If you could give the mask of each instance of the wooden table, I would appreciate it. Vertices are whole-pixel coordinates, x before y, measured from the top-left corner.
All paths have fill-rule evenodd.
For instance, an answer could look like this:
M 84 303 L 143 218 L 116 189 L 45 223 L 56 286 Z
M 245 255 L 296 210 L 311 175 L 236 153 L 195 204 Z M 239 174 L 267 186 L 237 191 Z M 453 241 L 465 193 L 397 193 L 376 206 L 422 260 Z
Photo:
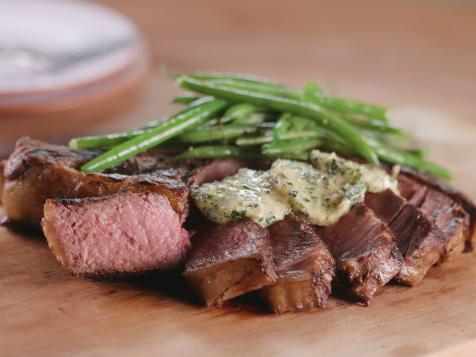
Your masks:
M 474 103 L 476 88 L 476 6 L 469 4 L 452 4 L 448 1 L 425 2 L 369 1 L 351 2 L 285 1 L 183 1 L 128 1 L 108 0 L 103 2 L 129 15 L 148 36 L 153 54 L 154 69 L 147 81 L 140 105 L 132 112 L 115 119 L 114 128 L 125 128 L 170 112 L 173 108 L 166 103 L 177 90 L 157 71 L 160 63 L 181 71 L 200 69 L 209 70 L 250 72 L 301 85 L 308 79 L 316 80 L 329 92 L 370 100 L 390 106 L 398 123 L 413 130 L 421 142 L 430 148 L 433 158 L 453 169 L 456 185 L 475 197 L 476 107 Z M 476 355 L 476 256 L 466 254 L 455 262 L 434 269 L 420 286 L 411 289 L 395 286 L 384 288 L 368 309 L 333 299 L 329 309 L 309 313 L 272 316 L 238 306 L 221 309 L 208 309 L 197 306 L 182 285 L 163 276 L 153 276 L 128 282 L 93 282 L 71 278 L 53 258 L 39 234 L 16 233 L 0 227 L 0 355 L 208 355 L 378 356 Z M 90 129 L 96 132 L 112 130 L 109 122 Z

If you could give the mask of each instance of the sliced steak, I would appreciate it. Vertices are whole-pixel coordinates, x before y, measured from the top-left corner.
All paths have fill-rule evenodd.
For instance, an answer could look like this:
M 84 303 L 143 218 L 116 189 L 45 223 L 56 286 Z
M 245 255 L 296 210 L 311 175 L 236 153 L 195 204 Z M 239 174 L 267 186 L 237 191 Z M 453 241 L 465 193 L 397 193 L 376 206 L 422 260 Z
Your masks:
M 424 213 L 439 232 L 438 236 L 441 241 L 442 249 L 440 261 L 450 260 L 461 253 L 464 249 L 466 243 L 469 239 L 469 227 L 470 225 L 469 216 L 461 206 L 447 195 L 442 192 L 422 184 L 408 176 L 399 175 L 399 186 L 402 194 L 412 204 L 419 208 Z
M 47 200 L 44 209 L 45 214 L 41 224 L 50 248 L 60 263 L 68 270 L 77 276 L 109 276 L 175 267 L 183 261 L 190 247 L 189 235 L 182 227 L 180 215 L 173 209 L 168 199 L 163 195 L 151 192 L 126 192 L 110 196 L 98 198 Z
M 193 246 L 185 267 L 184 276 L 207 305 L 220 305 L 225 301 L 251 291 L 259 289 L 276 281 L 277 277 L 274 266 L 268 231 L 250 220 L 245 220 L 222 226 L 210 223 L 202 227 L 194 239 Z
M 100 152 L 96 150 L 74 150 L 64 146 L 50 144 L 28 138 L 20 138 L 17 143 L 16 148 L 5 165 L 4 173 L 5 177 L 5 192 L 0 191 L 1 200 L 5 201 L 5 211 L 10 221 L 33 225 L 37 225 L 41 221 L 43 204 L 49 198 L 78 198 L 106 196 L 117 192 L 149 190 L 162 193 L 168 197 L 174 209 L 185 217 L 188 209 L 188 186 L 221 179 L 233 174 L 247 163 L 241 160 L 230 159 L 218 160 L 187 160 L 176 162 L 168 161 L 156 151 L 147 152 L 133 157 L 101 174 L 85 174 L 79 171 L 80 166 L 97 156 Z
M 421 184 L 425 185 L 445 194 L 458 204 L 468 213 L 470 222 L 469 227 L 469 236 L 466 245 L 466 251 L 473 251 L 476 247 L 476 205 L 472 199 L 471 199 L 463 193 L 455 189 L 442 180 L 405 168 L 400 176 L 406 176 Z
M 122 167 L 115 167 L 110 171 L 119 172 L 126 171 L 128 175 L 115 173 L 95 174 L 86 174 L 76 170 L 84 163 L 96 156 L 98 152 L 83 150 L 72 150 L 64 146 L 47 144 L 43 142 L 22 137 L 17 143 L 16 149 L 7 161 L 4 171 L 5 180 L 2 198 L 5 213 L 10 221 L 33 225 L 38 225 L 43 215 L 43 205 L 48 198 L 77 198 L 105 196 L 120 192 L 132 192 L 149 191 L 165 195 L 174 209 L 184 220 L 188 211 L 188 186 L 180 179 L 181 171 L 163 167 L 157 159 L 140 156 L 128 161 Z M 129 173 L 142 170 L 146 173 L 134 175 L 129 175 Z
M 247 166 L 248 162 L 244 160 L 230 159 L 222 159 L 218 160 L 204 160 L 197 163 L 196 161 L 191 165 L 195 166 L 189 172 L 187 176 L 187 183 L 190 185 L 197 185 L 199 186 L 205 183 L 221 180 L 236 173 L 239 169 Z
M 413 286 L 419 283 L 424 277 L 433 265 L 437 263 L 441 256 L 443 246 L 439 231 L 429 220 L 423 212 L 411 204 L 406 204 L 398 215 L 389 225 L 389 227 L 397 238 L 398 242 L 398 247 L 404 258 L 404 263 L 401 270 L 395 279 L 404 285 Z
M 382 221 L 388 225 L 397 240 L 399 249 L 404 259 L 403 265 L 401 270 L 395 279 L 403 284 L 411 286 L 415 285 L 421 281 L 428 271 L 440 258 L 443 246 L 442 241 L 436 228 L 421 210 L 390 190 L 377 193 L 367 193 L 365 199 L 366 206 L 374 211 L 374 212 Z
M 387 226 L 379 220 L 375 214 L 363 204 L 357 204 L 334 225 L 323 227 L 318 227 L 317 231 L 329 248 L 336 261 L 337 273 L 337 282 L 349 294 L 363 304 L 368 305 L 379 288 L 385 285 L 401 271 L 403 259 L 399 251 L 395 237 Z
M 335 273 L 335 261 L 323 242 L 315 232 L 312 226 L 299 217 L 292 215 L 269 227 L 275 267 L 278 274 L 278 280 L 272 285 L 264 287 L 261 291 L 262 295 L 274 312 L 281 313 L 289 311 L 303 311 L 318 307 L 325 307 L 328 302 L 328 297 L 331 292 L 331 283 Z

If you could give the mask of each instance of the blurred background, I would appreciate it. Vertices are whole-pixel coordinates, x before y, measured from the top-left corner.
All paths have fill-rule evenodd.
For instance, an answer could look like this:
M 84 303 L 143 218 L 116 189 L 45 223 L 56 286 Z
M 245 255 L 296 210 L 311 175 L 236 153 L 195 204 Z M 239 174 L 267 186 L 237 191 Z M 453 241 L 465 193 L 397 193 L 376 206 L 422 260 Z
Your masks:
M 0 7 L 0 156 L 8 155 L 17 136 L 26 135 L 64 143 L 72 136 L 117 131 L 163 117 L 175 108 L 168 103 L 172 95 L 179 92 L 171 80 L 159 72 L 161 65 L 175 71 L 205 70 L 243 72 L 273 78 L 299 87 L 312 78 L 330 93 L 356 98 L 389 106 L 397 123 L 412 130 L 431 149 L 432 156 L 455 171 L 456 178 L 463 168 L 455 152 L 475 146 L 476 118 L 476 1 L 399 1 L 395 0 L 333 1 L 204 0 L 200 1 L 104 0 L 93 2 L 2 0 Z M 20 72 L 11 69 L 16 60 L 23 66 Z

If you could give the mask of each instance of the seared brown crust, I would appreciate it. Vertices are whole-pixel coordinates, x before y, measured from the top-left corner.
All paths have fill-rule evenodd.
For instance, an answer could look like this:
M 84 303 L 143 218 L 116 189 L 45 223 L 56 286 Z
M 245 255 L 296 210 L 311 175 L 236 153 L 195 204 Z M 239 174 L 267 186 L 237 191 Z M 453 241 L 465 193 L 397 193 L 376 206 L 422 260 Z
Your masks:
M 403 259 L 394 236 L 388 227 L 377 218 L 374 213 L 363 204 L 357 204 L 335 224 L 327 227 L 318 227 L 317 231 L 329 248 L 336 261 L 337 271 L 337 280 L 346 292 L 365 305 L 369 304 L 378 289 L 386 284 L 399 273 L 403 264 Z
M 476 247 L 476 205 L 473 200 L 468 197 L 468 196 L 452 187 L 445 182 L 437 178 L 429 176 L 407 168 L 402 168 L 402 175 L 409 177 L 421 184 L 428 186 L 447 195 L 464 209 L 468 213 L 470 222 L 469 227 L 468 239 L 466 243 L 466 251 L 473 251 Z
M 406 175 L 399 175 L 398 179 L 401 193 L 407 198 L 410 203 L 421 210 L 438 231 L 437 237 L 441 240 L 442 249 L 439 261 L 443 262 L 452 259 L 463 251 L 466 243 L 469 241 L 470 233 L 470 219 L 468 214 L 459 204 L 446 194 L 429 186 L 423 184 Z
M 429 270 L 440 258 L 443 247 L 443 242 L 439 235 L 439 231 L 419 208 L 411 204 L 404 198 L 397 195 L 392 190 L 387 190 L 379 193 L 367 193 L 365 199 L 365 203 L 368 208 L 372 209 L 377 216 L 385 223 L 389 226 L 398 242 L 399 249 L 404 258 L 402 269 L 395 278 L 400 283 L 411 286 L 415 285 L 421 281 Z
M 210 223 L 199 231 L 193 242 L 193 246 L 185 267 L 184 276 L 198 293 L 207 305 L 220 305 L 225 301 L 250 291 L 259 289 L 276 281 L 277 276 L 275 272 L 268 231 L 250 220 L 246 220 L 222 226 Z
M 318 307 L 325 307 L 328 302 L 328 297 L 331 292 L 331 283 L 335 274 L 335 261 L 325 245 L 315 232 L 312 226 L 296 215 L 289 215 L 283 220 L 274 224 L 268 228 L 270 233 L 274 262 L 278 275 L 277 282 L 262 289 L 261 293 L 274 312 L 303 311 Z
M 24 223 L 32 225 L 38 225 L 43 215 L 43 205 L 47 198 L 76 198 L 106 196 L 114 193 L 132 191 L 149 191 L 163 194 L 168 198 L 173 208 L 185 218 L 188 210 L 188 189 L 185 183 L 179 179 L 180 173 L 171 169 L 161 171 L 158 167 L 163 167 L 155 157 L 156 166 L 152 165 L 153 158 L 138 157 L 124 164 L 129 166 L 128 173 L 139 169 L 146 172 L 138 175 L 126 175 L 113 173 L 107 174 L 85 174 L 76 169 L 95 156 L 97 152 L 82 150 L 72 150 L 64 146 L 48 144 L 27 138 L 23 138 L 18 141 L 16 149 L 7 162 L 5 169 L 5 180 L 2 198 L 5 212 L 10 221 Z M 112 170 L 121 171 L 120 167 Z
M 440 236 L 441 234 L 437 228 L 432 224 L 423 212 L 411 204 L 406 204 L 398 215 L 389 225 L 389 227 L 397 238 L 399 249 L 404 258 L 404 263 L 401 270 L 395 279 L 404 285 L 413 286 L 419 283 L 430 269 L 440 259 L 443 247 L 443 241 Z

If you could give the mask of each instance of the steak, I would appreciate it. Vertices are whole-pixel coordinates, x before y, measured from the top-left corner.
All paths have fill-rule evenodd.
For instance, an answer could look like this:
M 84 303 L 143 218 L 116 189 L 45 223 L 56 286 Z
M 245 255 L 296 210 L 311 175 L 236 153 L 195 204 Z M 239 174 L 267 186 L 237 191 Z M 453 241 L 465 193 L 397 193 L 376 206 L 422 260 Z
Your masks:
M 108 196 L 114 193 L 132 191 L 150 191 L 162 194 L 168 198 L 173 208 L 185 219 L 188 211 L 188 184 L 215 179 L 220 179 L 236 172 L 244 163 L 238 160 L 190 160 L 179 162 L 171 162 L 164 159 L 156 151 L 148 152 L 129 159 L 120 165 L 114 167 L 103 173 L 86 174 L 79 171 L 79 167 L 99 154 L 98 150 L 73 150 L 61 145 L 54 145 L 27 138 L 20 138 L 17 143 L 16 148 L 5 165 L 4 173 L 5 179 L 3 193 L 0 191 L 6 215 L 10 221 L 32 225 L 38 225 L 43 215 L 43 205 L 48 198 L 78 198 Z
M 220 306 L 223 302 L 248 292 L 259 289 L 276 281 L 277 277 L 274 266 L 268 231 L 250 220 L 245 220 L 222 226 L 211 223 L 205 224 L 194 239 L 192 249 L 185 266 L 184 277 L 197 292 L 207 306 L 216 305 Z
M 403 168 L 401 176 L 405 176 L 412 179 L 414 181 L 432 188 L 448 196 L 465 210 L 469 216 L 469 230 L 468 239 L 466 243 L 466 251 L 472 251 L 476 246 L 476 206 L 474 202 L 463 193 L 455 189 L 442 180 L 405 168 Z
M 440 237 L 440 233 L 421 210 L 408 202 L 405 198 L 399 196 L 390 190 L 377 193 L 367 193 L 365 199 L 366 206 L 374 211 L 374 212 L 382 221 L 388 225 L 397 240 L 399 249 L 404 259 L 402 268 L 395 279 L 400 283 L 411 286 L 415 285 L 421 281 L 429 270 L 440 258 L 443 244 Z
M 337 283 L 351 296 L 366 306 L 370 303 L 374 294 L 400 272 L 403 264 L 403 258 L 397 246 L 397 242 L 391 230 L 369 209 L 363 204 L 357 204 L 335 224 L 317 228 L 317 232 L 327 245 L 336 261 L 337 275 Z
M 189 185 L 195 185 L 199 186 L 205 183 L 222 180 L 227 177 L 235 174 L 241 168 L 249 166 L 249 162 L 243 160 L 231 159 L 221 159 L 219 160 L 207 160 L 195 161 L 189 164 L 192 168 L 188 170 L 186 181 Z
M 281 313 L 289 311 L 303 311 L 318 307 L 325 307 L 328 302 L 328 297 L 331 292 L 331 283 L 335 273 L 335 261 L 325 245 L 310 225 L 301 218 L 291 215 L 269 227 L 274 262 L 279 279 L 274 284 L 261 288 L 261 294 L 274 312 Z
M 422 184 L 408 176 L 399 175 L 399 186 L 403 195 L 407 198 L 410 203 L 419 208 L 424 213 L 439 232 L 442 248 L 440 260 L 442 262 L 452 259 L 458 255 L 464 250 L 466 242 L 468 242 L 470 234 L 470 218 L 466 211 L 456 202 L 443 192 L 437 190 Z
M 128 161 L 121 166 L 113 168 L 110 173 L 100 174 L 85 174 L 76 169 L 97 155 L 98 151 L 82 150 L 72 150 L 64 146 L 48 144 L 43 142 L 22 137 L 18 142 L 15 150 L 7 162 L 4 170 L 5 180 L 2 196 L 5 213 L 10 221 L 32 225 L 38 225 L 43 215 L 43 205 L 48 198 L 80 198 L 106 196 L 117 192 L 136 191 L 149 191 L 162 194 L 168 198 L 173 208 L 185 219 L 188 209 L 188 189 L 185 184 L 168 170 L 164 169 L 162 175 L 157 169 L 157 158 L 145 157 L 137 157 Z M 136 172 L 141 168 L 144 173 L 139 175 L 129 175 Z M 154 176 L 146 172 L 155 170 Z M 118 174 L 118 170 L 127 174 Z
M 168 199 L 163 195 L 151 192 L 125 192 L 105 197 L 77 199 L 47 199 L 45 206 L 42 227 L 50 248 L 57 259 L 68 271 L 79 276 L 107 276 L 175 267 L 183 261 L 190 247 L 189 235 L 182 227 L 181 217 L 172 207 Z

